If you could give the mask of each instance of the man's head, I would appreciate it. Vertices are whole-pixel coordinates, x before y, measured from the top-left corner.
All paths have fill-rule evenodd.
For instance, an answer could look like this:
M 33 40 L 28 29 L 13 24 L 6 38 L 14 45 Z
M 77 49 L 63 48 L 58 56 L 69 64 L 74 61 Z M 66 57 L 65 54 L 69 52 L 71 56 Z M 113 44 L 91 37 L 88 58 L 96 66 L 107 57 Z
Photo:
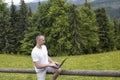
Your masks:
M 36 38 L 36 44 L 39 45 L 43 45 L 45 43 L 45 39 L 44 35 L 38 35 Z

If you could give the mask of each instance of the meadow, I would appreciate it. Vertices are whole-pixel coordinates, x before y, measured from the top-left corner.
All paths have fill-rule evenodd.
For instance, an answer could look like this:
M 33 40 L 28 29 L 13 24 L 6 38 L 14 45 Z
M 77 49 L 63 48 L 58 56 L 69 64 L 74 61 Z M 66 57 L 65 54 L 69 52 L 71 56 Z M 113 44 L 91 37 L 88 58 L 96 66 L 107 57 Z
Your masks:
M 68 56 L 56 57 L 52 57 L 53 60 L 60 62 L 65 58 L 68 57 L 67 61 L 66 61 L 62 67 L 62 69 L 69 70 L 120 70 L 120 51 L 113 51 L 115 52 L 110 52 L 95 54 L 84 55 L 74 56 Z M 0 54 L 0 68 L 34 68 L 33 65 L 32 61 L 31 56 L 19 55 L 12 55 L 4 54 Z M 36 74 L 29 74 L 13 73 L 0 73 L 0 80 L 36 80 Z M 120 80 L 120 77 L 98 77 L 92 76 L 94 77 L 82 76 L 78 76 L 60 75 L 57 80 Z M 53 76 L 48 74 L 46 80 L 52 80 L 51 77 Z

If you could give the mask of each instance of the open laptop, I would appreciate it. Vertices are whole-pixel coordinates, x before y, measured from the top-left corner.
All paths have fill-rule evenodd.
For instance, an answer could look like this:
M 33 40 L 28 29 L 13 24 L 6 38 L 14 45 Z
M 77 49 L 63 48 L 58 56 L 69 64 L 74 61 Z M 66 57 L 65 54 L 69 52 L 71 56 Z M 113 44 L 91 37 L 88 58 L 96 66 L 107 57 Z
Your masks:
M 64 63 L 67 59 L 66 57 L 60 64 L 55 64 L 58 66 L 56 67 L 52 67 L 58 69 L 64 64 Z

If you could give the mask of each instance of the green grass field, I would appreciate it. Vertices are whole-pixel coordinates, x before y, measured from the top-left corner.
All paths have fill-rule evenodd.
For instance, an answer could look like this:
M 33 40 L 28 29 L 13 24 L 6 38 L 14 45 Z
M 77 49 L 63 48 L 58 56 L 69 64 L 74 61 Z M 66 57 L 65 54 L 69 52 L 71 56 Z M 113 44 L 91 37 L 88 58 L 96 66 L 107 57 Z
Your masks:
M 98 54 L 83 55 L 77 56 L 69 56 L 67 60 L 62 67 L 62 69 L 71 70 L 120 70 L 120 51 L 113 51 L 115 52 L 110 52 Z M 33 64 L 32 61 L 31 56 L 17 55 L 0 54 L 0 68 L 33 68 Z M 0 80 L 36 80 L 36 74 L 22 74 L 16 73 L 18 74 L 14 73 L 0 73 Z M 120 78 L 110 77 L 93 77 L 83 76 L 85 77 L 81 76 L 70 76 L 60 75 L 57 80 L 120 80 Z M 60 62 L 67 56 L 63 56 L 65 57 L 52 57 L 52 59 L 57 61 Z M 53 80 L 51 79 L 52 75 L 47 75 L 47 79 L 45 80 Z

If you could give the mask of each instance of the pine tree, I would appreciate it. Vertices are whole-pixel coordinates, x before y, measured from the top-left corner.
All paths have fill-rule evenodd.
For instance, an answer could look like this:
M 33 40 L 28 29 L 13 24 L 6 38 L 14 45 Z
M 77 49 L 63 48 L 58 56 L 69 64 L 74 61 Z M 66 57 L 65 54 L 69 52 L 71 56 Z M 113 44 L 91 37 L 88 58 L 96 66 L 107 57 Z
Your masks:
M 38 29 L 37 28 L 37 27 L 32 26 L 30 27 L 29 27 L 27 31 L 25 33 L 24 38 L 21 42 L 22 44 L 20 50 L 21 54 L 23 54 L 30 55 L 32 50 L 32 49 L 35 45 L 36 40 L 35 39 L 36 37 L 39 33 Z
M 38 9 L 36 13 L 33 17 L 34 17 L 34 20 L 36 24 L 35 25 L 38 29 L 41 34 L 47 34 L 46 30 L 45 32 L 45 27 L 46 29 L 49 25 L 49 21 L 48 23 L 46 16 L 48 14 L 49 4 L 47 3 L 40 3 L 39 1 L 38 5 L 39 3 Z
M 13 2 L 13 0 L 10 8 L 10 25 L 7 36 L 8 36 L 8 44 L 7 49 L 9 52 L 10 53 L 15 53 L 16 55 L 17 51 L 17 49 L 18 43 L 17 45 L 18 41 L 17 36 L 16 34 L 18 30 L 17 29 L 17 20 L 18 22 L 17 15 L 16 7 Z
M 25 0 L 21 0 L 21 3 L 19 13 L 19 27 L 21 35 L 21 39 L 24 35 L 24 33 L 28 25 L 28 8 L 24 1 Z
M 115 19 L 113 22 L 114 22 L 115 34 L 115 39 L 116 47 L 119 51 L 120 49 L 120 44 L 119 46 L 120 42 L 120 21 Z
M 96 48 L 99 43 L 98 32 L 98 28 L 97 24 L 96 17 L 93 11 L 90 7 L 88 3 L 88 6 L 85 2 L 85 5 L 81 6 L 79 10 L 79 16 L 78 16 L 80 20 L 80 26 L 79 33 L 80 37 L 79 38 L 81 46 L 80 44 L 81 48 L 82 46 L 83 53 L 91 53 L 96 52 Z
M 35 41 L 36 43 L 35 39 L 37 35 L 42 33 L 43 31 L 44 33 L 44 27 L 45 23 L 44 25 L 45 21 L 44 23 L 45 19 L 44 16 L 45 18 L 44 14 L 45 15 L 47 10 L 46 9 L 47 4 L 41 4 L 39 1 L 38 5 L 39 5 L 37 12 L 35 13 L 31 16 L 29 16 L 29 27 L 27 27 L 27 30 L 25 32 L 24 39 L 20 42 L 22 43 L 21 48 L 20 50 L 22 54 L 25 54 L 30 55 L 32 49 L 35 45 Z
M 47 17 L 49 24 L 48 28 L 47 29 L 49 30 L 49 34 L 47 36 L 47 42 L 49 45 L 48 47 L 50 50 L 51 55 L 60 55 L 58 54 L 60 53 L 64 52 L 64 53 L 68 51 L 70 48 L 70 41 L 68 41 L 69 36 L 68 32 L 69 34 L 69 26 L 67 13 L 65 1 L 63 0 L 50 0 L 50 7 L 48 12 Z M 59 53 L 57 54 L 55 53 Z
M 69 55 L 81 54 L 82 53 L 82 49 L 80 41 L 80 36 L 81 38 L 80 31 L 80 27 L 81 23 L 80 22 L 80 18 L 77 16 L 79 16 L 79 12 L 76 5 L 72 4 L 71 4 L 69 8 L 69 13 L 68 11 L 69 17 L 70 22 L 69 20 L 70 28 L 70 32 L 71 36 L 70 37 L 70 41 L 72 45 L 71 49 L 70 50 Z
M 115 49 L 115 39 L 114 35 L 115 37 L 114 32 L 114 25 L 113 24 L 108 17 L 104 8 L 99 9 L 95 10 L 97 20 L 99 27 L 99 39 L 100 37 L 99 44 L 100 42 L 99 46 L 100 50 L 99 49 L 100 53 L 102 51 L 110 51 Z
M 24 38 L 25 32 L 27 28 L 28 26 L 29 28 L 28 23 L 29 25 L 28 21 L 29 23 L 28 18 L 28 8 L 24 1 L 25 0 L 21 0 L 20 9 L 18 12 L 18 16 L 19 20 L 17 24 L 18 24 L 18 28 L 17 26 L 18 30 L 17 35 L 19 36 L 17 36 L 19 41 L 18 42 L 18 51 L 20 51 L 21 42 Z
M 3 0 L 0 0 L 0 52 L 7 52 L 8 53 L 9 52 L 7 48 L 8 44 L 8 38 L 9 24 L 9 9 L 7 8 L 7 4 L 3 2 L 1 1 Z

